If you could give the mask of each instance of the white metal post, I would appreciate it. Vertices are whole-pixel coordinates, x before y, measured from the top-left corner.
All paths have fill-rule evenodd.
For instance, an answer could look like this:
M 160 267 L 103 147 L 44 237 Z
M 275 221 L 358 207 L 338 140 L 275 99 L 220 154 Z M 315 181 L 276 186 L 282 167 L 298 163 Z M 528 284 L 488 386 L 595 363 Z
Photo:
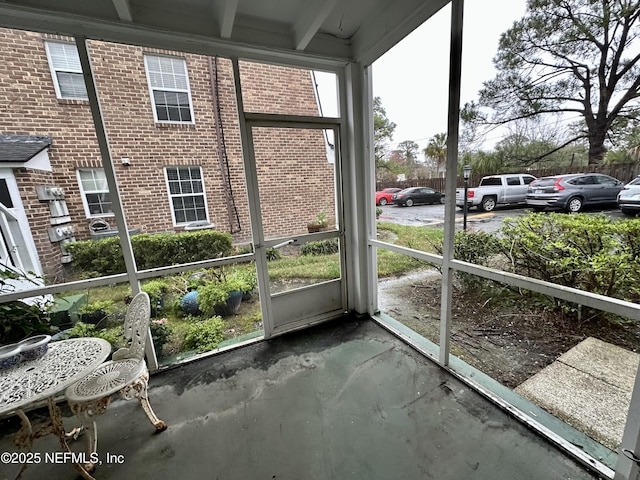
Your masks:
M 640 479 L 640 466 L 632 459 L 640 460 L 640 380 L 639 376 L 640 372 L 640 367 L 636 374 L 635 382 L 626 422 L 625 428 L 618 455 L 614 480 L 636 480 Z
M 455 230 L 455 201 L 457 170 L 460 94 L 462 48 L 463 0 L 453 0 L 451 18 L 451 38 L 449 72 L 449 90 L 447 140 L 446 175 L 445 184 L 445 221 L 444 225 L 441 308 L 439 360 L 442 365 L 448 365 L 449 361 L 451 320 L 452 286 L 453 271 L 449 263 L 453 259 Z
M 87 47 L 86 38 L 82 36 L 76 36 L 75 41 L 79 56 L 95 130 L 111 200 L 121 245 L 127 275 L 133 295 L 139 293 L 140 285 L 137 276 L 137 268 L 118 187 L 114 166 L 110 152 L 108 138 L 99 100 Z M 148 335 L 145 351 L 148 367 L 152 371 L 158 369 L 158 363 L 151 336 Z
M 235 56 L 232 61 L 238 119 L 248 200 L 252 234 L 255 252 L 255 259 L 262 318 L 265 338 L 269 338 L 273 334 L 274 326 L 271 304 L 268 268 L 262 223 L 262 217 L 260 203 L 258 177 L 251 130 L 246 121 L 243 101 L 239 62 Z
M 375 216 L 373 192 L 375 187 L 375 165 L 372 159 L 373 130 L 372 121 L 372 93 L 371 68 L 358 63 L 351 63 L 345 67 L 345 74 L 340 77 L 341 118 L 343 119 L 341 137 L 344 143 L 345 158 L 343 158 L 344 170 L 345 199 L 346 211 L 345 242 L 348 246 L 346 259 L 349 306 L 357 312 L 373 314 L 377 307 L 377 273 L 374 247 L 368 244 L 368 238 L 375 238 Z

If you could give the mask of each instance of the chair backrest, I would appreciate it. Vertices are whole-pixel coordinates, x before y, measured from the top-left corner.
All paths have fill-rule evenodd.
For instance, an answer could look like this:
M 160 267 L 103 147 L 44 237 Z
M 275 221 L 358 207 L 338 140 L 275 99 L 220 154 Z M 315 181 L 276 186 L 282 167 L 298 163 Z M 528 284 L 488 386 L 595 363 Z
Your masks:
M 122 348 L 115 352 L 112 358 L 117 359 L 131 358 L 144 359 L 145 345 L 149 327 L 150 315 L 151 314 L 150 301 L 148 294 L 142 291 L 133 297 L 127 309 L 124 326 L 124 335 L 127 342 L 130 342 L 128 348 Z

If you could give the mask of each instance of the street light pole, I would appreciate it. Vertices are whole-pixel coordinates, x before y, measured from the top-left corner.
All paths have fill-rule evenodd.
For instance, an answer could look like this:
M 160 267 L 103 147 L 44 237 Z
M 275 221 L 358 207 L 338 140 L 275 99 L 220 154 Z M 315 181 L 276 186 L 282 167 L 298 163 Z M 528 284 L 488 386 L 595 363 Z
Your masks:
M 467 231 L 467 216 L 468 206 L 467 201 L 468 189 L 469 179 L 471 171 L 471 166 L 466 164 L 463 168 L 464 186 L 464 191 L 463 214 L 463 231 Z

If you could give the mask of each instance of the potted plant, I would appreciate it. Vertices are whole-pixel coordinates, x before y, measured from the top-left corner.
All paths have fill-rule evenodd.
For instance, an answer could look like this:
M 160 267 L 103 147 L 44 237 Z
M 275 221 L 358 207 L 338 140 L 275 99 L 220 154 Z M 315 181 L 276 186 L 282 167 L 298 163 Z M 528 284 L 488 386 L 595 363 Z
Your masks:
M 257 277 L 255 269 L 252 265 L 248 267 L 237 267 L 229 276 L 236 280 L 242 292 L 242 300 L 245 301 L 251 299 L 254 290 L 257 286 Z
M 162 279 L 154 279 L 144 283 L 141 287 L 142 291 L 146 292 L 150 296 L 151 312 L 151 317 L 159 316 L 164 309 L 165 303 L 165 297 L 168 292 L 168 289 L 166 281 Z
M 79 310 L 80 319 L 83 323 L 96 325 L 114 310 L 114 303 L 110 300 L 101 300 L 88 303 Z
M 308 223 L 307 226 L 308 232 L 311 233 L 318 232 L 326 229 L 328 224 L 327 216 L 325 212 L 320 212 L 316 215 L 316 219 L 313 221 Z
M 218 315 L 222 317 L 229 316 L 235 314 L 239 308 L 242 300 L 242 289 L 244 284 L 232 275 L 228 275 L 212 281 L 206 284 L 198 289 L 197 303 L 199 308 L 205 315 L 209 316 Z

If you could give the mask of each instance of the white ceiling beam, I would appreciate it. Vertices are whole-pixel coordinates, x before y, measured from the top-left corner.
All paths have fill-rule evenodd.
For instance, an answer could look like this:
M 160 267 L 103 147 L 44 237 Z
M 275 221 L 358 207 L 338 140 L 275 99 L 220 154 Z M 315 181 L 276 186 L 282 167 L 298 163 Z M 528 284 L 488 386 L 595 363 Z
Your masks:
M 128 22 L 132 22 L 133 20 L 132 14 L 131 5 L 129 0 L 112 0 L 113 5 L 116 9 L 117 14 L 120 20 Z
M 198 23 L 191 17 L 176 16 L 173 20 L 174 31 L 170 32 L 165 28 L 151 27 L 154 23 L 153 19 L 146 18 L 146 25 L 134 25 L 133 22 L 111 21 L 100 18 L 92 18 L 72 13 L 25 7 L 6 3 L 0 0 L 0 27 L 72 36 L 84 36 L 89 39 L 143 46 L 147 47 L 205 55 L 236 56 L 263 62 L 295 66 L 309 69 L 333 71 L 349 62 L 351 58 L 351 49 L 347 42 L 326 34 L 319 42 L 317 36 L 305 51 L 292 50 L 291 31 L 267 32 L 240 25 L 237 19 L 234 27 L 234 41 L 211 36 L 211 17 L 205 18 L 203 22 Z M 136 10 L 136 19 L 141 13 Z
M 322 24 L 330 14 L 338 0 L 326 0 L 323 2 L 319 2 L 307 7 L 304 12 L 295 23 L 293 29 L 295 46 L 296 50 L 304 50 L 317 32 Z
M 238 4 L 238 0 L 220 0 L 213 3 L 214 14 L 216 18 L 220 32 L 220 38 L 229 39 L 231 36 L 235 20 Z

